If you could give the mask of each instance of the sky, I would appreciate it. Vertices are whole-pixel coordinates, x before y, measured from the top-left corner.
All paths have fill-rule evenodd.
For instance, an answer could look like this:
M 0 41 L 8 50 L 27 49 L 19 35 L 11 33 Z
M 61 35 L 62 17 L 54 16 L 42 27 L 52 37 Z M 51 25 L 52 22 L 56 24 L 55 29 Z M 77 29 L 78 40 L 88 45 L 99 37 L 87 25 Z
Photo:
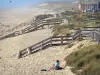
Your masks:
M 0 0 L 0 8 L 9 8 L 22 7 L 34 5 L 45 2 L 51 2 L 54 1 L 52 2 L 59 1 L 69 1 L 67 2 L 72 1 L 77 1 L 75 0 Z M 10 2 L 11 1 L 13 2 Z

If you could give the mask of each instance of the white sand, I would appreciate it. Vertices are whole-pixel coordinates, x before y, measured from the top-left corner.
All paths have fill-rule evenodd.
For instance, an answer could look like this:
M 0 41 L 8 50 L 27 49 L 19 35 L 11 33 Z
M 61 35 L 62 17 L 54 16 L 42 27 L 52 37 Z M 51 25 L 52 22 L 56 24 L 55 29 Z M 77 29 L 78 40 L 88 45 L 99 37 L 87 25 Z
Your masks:
M 77 50 L 77 47 L 82 43 L 77 44 L 71 48 L 67 49 L 64 48 L 67 46 L 51 47 L 47 49 L 36 53 L 26 57 L 25 58 L 17 59 L 17 55 L 18 51 L 19 51 L 30 46 L 35 44 L 47 38 L 51 35 L 50 32 L 50 30 L 46 29 L 42 29 L 44 30 L 40 30 L 33 32 L 18 36 L 10 38 L 5 39 L 1 41 L 0 42 L 0 75 L 75 75 L 71 72 L 70 67 L 66 67 L 65 69 L 57 71 L 56 70 L 52 70 L 48 72 L 41 72 L 41 69 L 49 69 L 52 64 L 54 64 L 56 59 L 60 60 L 61 64 L 61 66 L 64 66 L 65 64 L 65 62 L 63 61 L 65 57 L 66 56 L 68 55 L 75 50 Z M 8 12 L 9 11 L 5 12 L 0 12 L 0 19 L 1 23 L 8 25 L 10 24 L 12 25 L 11 27 L 15 24 L 19 24 L 31 19 L 33 16 L 41 13 L 45 13 L 43 12 L 48 10 L 37 10 L 36 8 L 35 12 L 33 9 L 26 9 L 26 8 L 22 10 L 20 9 L 12 10 Z M 89 44 L 91 42 L 87 40 L 87 41 L 82 42 L 85 43 Z M 22 13 L 25 12 L 24 14 Z
M 32 8 L 18 8 L 14 9 L 5 11 L 0 11 L 0 21 L 2 24 L 9 25 L 14 25 L 12 26 L 17 25 L 19 25 L 17 24 L 23 23 L 30 20 L 31 19 L 37 15 L 41 14 L 45 14 L 45 12 L 49 10 L 45 9 L 33 8 Z
M 0 58 L 1 56 L 0 63 L 0 75 L 75 75 L 71 72 L 70 67 L 66 67 L 65 69 L 57 71 L 56 70 L 52 70 L 48 72 L 41 72 L 41 69 L 49 69 L 52 64 L 54 64 L 56 59 L 60 60 L 61 64 L 61 66 L 64 66 L 65 64 L 66 63 L 62 60 L 64 60 L 65 56 L 69 55 L 70 53 L 76 50 L 77 50 L 78 46 L 82 43 L 86 45 L 90 44 L 90 41 L 88 40 L 83 41 L 79 43 L 75 42 L 77 43 L 71 48 L 64 49 L 67 47 L 65 46 L 51 47 L 47 49 L 36 53 L 26 57 L 19 59 L 17 59 L 16 53 L 20 50 L 30 46 L 48 37 L 49 35 L 50 37 L 50 32 L 46 29 L 43 30 L 39 30 L 35 32 L 30 33 L 23 35 L 11 38 L 10 38 L 0 41 Z
M 57 58 L 59 59 L 59 54 L 63 54 L 62 53 L 58 51 L 62 51 L 59 48 L 61 47 L 55 47 L 49 48 L 45 50 L 31 55 L 21 59 L 17 59 L 17 56 L 16 55 L 18 52 L 20 50 L 35 44 L 35 43 L 39 42 L 44 39 L 50 36 L 50 31 L 47 30 L 49 29 L 45 29 L 43 30 L 39 30 L 35 32 L 30 33 L 15 37 L 10 38 L 0 41 L 0 58 L 1 56 L 0 63 L 0 75 L 40 75 L 45 74 L 45 75 L 49 74 L 47 75 L 61 74 L 59 75 L 63 74 L 65 75 L 67 71 L 68 70 L 64 71 L 66 70 L 58 71 L 42 72 L 41 73 L 41 69 L 45 68 L 47 69 L 54 63 Z
M 31 23 L 33 20 L 35 16 L 42 14 L 54 14 L 56 13 L 52 11 L 52 12 L 48 9 L 44 9 L 32 7 L 33 8 L 28 8 L 22 7 L 24 8 L 18 8 L 6 10 L 0 10 L 0 29 L 1 27 L 0 32 L 0 37 L 4 36 L 15 31 L 17 31 L 25 28 L 31 25 Z M 23 24 L 26 23 L 23 27 L 22 23 Z

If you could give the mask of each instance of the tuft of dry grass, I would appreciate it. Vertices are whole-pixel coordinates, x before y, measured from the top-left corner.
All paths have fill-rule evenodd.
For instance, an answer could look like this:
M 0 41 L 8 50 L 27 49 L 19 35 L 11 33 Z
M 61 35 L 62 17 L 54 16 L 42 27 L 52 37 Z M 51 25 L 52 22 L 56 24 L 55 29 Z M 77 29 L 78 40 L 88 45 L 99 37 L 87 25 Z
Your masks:
M 66 62 L 66 64 L 73 67 L 72 70 L 75 74 L 76 72 L 76 75 L 100 75 L 100 44 L 95 44 L 97 45 L 91 45 L 87 47 L 82 48 L 79 50 L 72 53 L 67 57 L 65 58 Z
M 54 27 L 52 29 L 53 36 L 62 35 L 66 35 L 67 36 L 71 34 L 71 30 L 69 29 L 67 25 L 54 25 Z

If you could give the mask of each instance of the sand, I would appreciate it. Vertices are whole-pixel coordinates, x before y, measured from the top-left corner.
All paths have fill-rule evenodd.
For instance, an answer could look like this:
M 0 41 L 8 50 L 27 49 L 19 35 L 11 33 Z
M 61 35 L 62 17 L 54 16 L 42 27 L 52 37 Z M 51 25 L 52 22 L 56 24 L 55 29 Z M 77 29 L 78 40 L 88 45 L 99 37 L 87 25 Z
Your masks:
M 74 51 L 78 49 L 79 46 L 83 43 L 85 45 L 89 45 L 91 43 L 92 45 L 91 41 L 87 40 L 81 41 L 83 42 L 78 42 L 76 41 L 73 47 L 72 45 L 72 48 L 67 48 L 67 45 L 63 46 L 54 47 L 50 47 L 46 49 L 41 51 L 28 56 L 20 59 L 17 58 L 17 55 L 18 51 L 19 51 L 25 48 L 35 44 L 36 43 L 50 36 L 50 31 L 47 30 L 49 29 L 42 29 L 44 30 L 40 30 L 33 32 L 29 33 L 15 37 L 10 38 L 2 40 L 1 42 L 0 40 L 0 75 L 76 75 L 71 72 L 70 67 L 67 66 L 65 69 L 61 70 L 54 70 L 43 72 L 42 73 L 41 69 L 48 69 L 54 64 L 57 59 L 60 60 L 62 68 L 63 66 L 64 68 L 65 64 L 64 58 L 68 55 Z
M 47 49 L 32 55 L 26 57 L 21 59 L 17 59 L 17 55 L 15 54 L 19 53 L 17 52 L 25 48 L 35 44 L 35 43 L 39 42 L 44 39 L 49 37 L 50 35 L 50 31 L 47 29 L 42 29 L 44 30 L 40 30 L 33 32 L 29 33 L 15 37 L 5 39 L 1 41 L 0 42 L 0 59 L 1 57 L 0 62 L 0 75 L 43 75 L 41 74 L 45 75 L 43 74 L 48 75 L 46 74 L 52 75 L 56 74 L 56 75 L 58 74 L 62 75 L 60 74 L 66 74 L 66 71 L 62 70 L 64 71 L 57 71 L 57 74 L 56 72 L 56 71 L 45 72 L 41 72 L 41 69 L 46 68 L 44 69 L 49 69 L 50 65 L 51 67 L 52 65 L 55 61 L 57 58 L 57 57 L 59 54 L 60 47 L 55 47 L 49 48 Z
M 65 63 L 64 58 L 68 55 L 79 48 L 77 47 L 82 43 L 86 44 L 84 45 L 89 45 L 91 41 L 87 40 L 80 42 L 77 43 L 77 40 L 76 43 L 72 48 L 67 48 L 67 45 L 63 46 L 53 47 L 48 48 L 39 52 L 33 54 L 29 56 L 19 59 L 17 57 L 17 53 L 21 50 L 37 43 L 51 36 L 51 30 L 47 28 L 45 29 L 44 29 L 33 32 L 18 36 L 5 39 L 0 41 L 0 75 L 76 75 L 72 73 L 69 66 L 67 66 L 62 70 L 53 70 L 46 72 L 42 72 L 41 69 L 48 69 L 54 64 L 57 59 L 60 60 L 61 64 L 60 64 L 63 68 L 65 65 Z M 31 19 L 35 16 L 35 15 L 44 13 L 44 12 L 48 10 L 43 10 L 35 9 L 35 11 L 32 9 L 24 8 L 26 9 L 19 9 L 6 11 L 0 11 L 0 20 L 2 24 L 6 25 L 10 25 L 11 27 L 11 28 L 17 25 L 18 24 L 22 23 Z M 23 13 L 24 11 L 24 15 Z
M 12 27 L 15 25 L 17 25 L 24 22 L 30 21 L 30 19 L 31 19 L 37 15 L 41 14 L 45 14 L 45 12 L 49 10 L 45 9 L 33 8 L 32 8 L 14 8 L 16 9 L 11 9 L 7 10 L 3 11 L 5 10 L 1 11 L 0 12 L 0 22 L 5 25 L 12 25 Z

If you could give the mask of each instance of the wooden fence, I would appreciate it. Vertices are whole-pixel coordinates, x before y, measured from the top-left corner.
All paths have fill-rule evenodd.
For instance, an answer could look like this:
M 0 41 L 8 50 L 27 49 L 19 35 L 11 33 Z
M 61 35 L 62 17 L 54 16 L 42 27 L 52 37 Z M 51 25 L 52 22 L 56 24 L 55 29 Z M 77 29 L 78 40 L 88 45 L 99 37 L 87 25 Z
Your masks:
M 91 32 L 91 38 L 97 42 L 99 45 L 100 43 L 100 30 L 95 30 Z
M 21 50 L 18 54 L 18 58 L 21 58 L 34 53 L 40 51 L 44 49 L 52 46 L 65 45 L 70 43 L 74 41 L 79 38 L 80 38 L 81 34 L 81 33 L 82 32 L 78 31 L 71 36 L 60 36 L 50 37 L 36 44 L 24 49 L 25 50 Z
M 0 40 L 6 39 L 7 38 L 16 36 L 28 33 L 36 30 L 40 28 L 44 28 L 42 27 L 47 26 L 58 24 L 59 24 L 63 21 L 60 19 L 55 18 L 55 19 L 52 20 L 54 21 L 48 22 L 50 20 L 37 20 L 33 23 L 34 24 L 24 29 L 17 31 L 14 32 L 4 36 L 0 38 Z
M 68 36 L 60 36 L 50 37 L 36 44 L 24 49 L 24 50 L 19 51 L 18 56 L 18 58 L 21 58 L 29 55 L 42 50 L 49 47 L 54 46 L 65 45 L 71 43 L 76 40 L 82 37 L 89 37 L 93 39 L 98 43 L 100 44 L 100 31 L 98 30 L 93 30 L 88 32 L 89 33 L 85 35 L 84 36 L 83 31 L 87 32 L 86 30 L 81 31 L 83 30 L 78 30 L 74 33 L 72 34 L 74 35 Z M 86 36 L 89 35 L 90 34 L 90 36 Z
M 93 28 L 91 31 L 90 27 L 88 31 L 88 29 L 85 29 L 81 30 L 81 36 L 83 37 L 87 37 L 92 39 L 99 44 L 100 44 L 100 32 L 99 28 Z

